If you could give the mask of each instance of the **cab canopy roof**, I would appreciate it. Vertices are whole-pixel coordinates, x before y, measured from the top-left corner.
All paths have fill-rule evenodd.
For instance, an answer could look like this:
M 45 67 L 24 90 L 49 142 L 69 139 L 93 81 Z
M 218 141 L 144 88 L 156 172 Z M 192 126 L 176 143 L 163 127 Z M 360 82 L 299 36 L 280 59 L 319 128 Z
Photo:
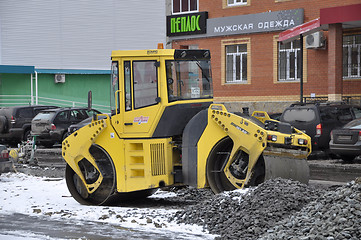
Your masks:
M 210 58 L 210 51 L 208 50 L 203 50 L 175 49 L 152 49 L 148 50 L 116 50 L 112 51 L 112 58 L 135 57 L 168 57 L 173 58 L 177 60 L 202 60 L 206 59 L 209 60 Z

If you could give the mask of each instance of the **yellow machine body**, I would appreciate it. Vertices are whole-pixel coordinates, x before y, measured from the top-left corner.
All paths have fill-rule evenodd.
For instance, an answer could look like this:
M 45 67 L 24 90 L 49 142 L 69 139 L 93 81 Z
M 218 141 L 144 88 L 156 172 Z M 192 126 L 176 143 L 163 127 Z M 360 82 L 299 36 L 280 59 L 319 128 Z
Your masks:
M 75 132 L 62 142 L 62 154 L 67 164 L 66 180 L 70 191 L 75 199 L 84 204 L 106 204 L 118 194 L 122 197 L 135 196 L 134 193 L 149 195 L 151 190 L 161 187 L 185 184 L 201 188 L 209 186 L 216 192 L 243 187 L 264 181 L 266 155 L 290 156 L 295 159 L 305 159 L 311 152 L 310 138 L 300 131 L 289 128 L 282 133 L 273 128 L 264 128 L 266 124 L 276 125 L 281 124 L 268 118 L 261 112 L 252 117 L 228 112 L 223 104 L 212 104 L 213 100 L 210 64 L 210 54 L 208 50 L 190 50 L 157 49 L 153 50 L 112 51 L 112 115 L 104 114 L 96 115 L 91 123 Z

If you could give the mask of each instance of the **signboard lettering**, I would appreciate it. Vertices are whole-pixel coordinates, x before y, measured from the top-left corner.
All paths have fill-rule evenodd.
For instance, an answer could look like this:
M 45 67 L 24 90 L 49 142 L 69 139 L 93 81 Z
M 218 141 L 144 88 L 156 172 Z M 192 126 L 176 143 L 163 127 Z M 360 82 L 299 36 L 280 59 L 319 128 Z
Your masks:
M 175 15 L 167 16 L 167 36 L 178 36 L 183 35 L 202 34 L 206 33 L 206 21 L 208 16 L 208 12 L 198 12 L 200 13 L 189 14 Z
M 227 17 L 207 19 L 207 36 L 216 36 L 238 34 L 245 34 L 262 32 L 281 31 L 299 25 L 303 23 L 303 9 L 291 9 L 293 10 L 288 10 L 272 12 L 260 13 L 256 14 L 242 15 Z

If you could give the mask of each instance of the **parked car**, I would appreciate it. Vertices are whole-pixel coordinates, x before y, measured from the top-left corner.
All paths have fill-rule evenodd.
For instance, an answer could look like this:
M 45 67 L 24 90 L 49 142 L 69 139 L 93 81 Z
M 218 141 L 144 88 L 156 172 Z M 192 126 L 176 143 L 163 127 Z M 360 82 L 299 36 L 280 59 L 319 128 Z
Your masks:
M 68 132 L 66 133 L 66 137 L 70 135 L 74 132 L 87 125 L 92 122 L 93 117 L 90 117 L 78 123 L 70 125 L 68 128 Z M 104 119 L 107 117 L 104 115 L 102 115 L 98 117 L 98 120 Z
M 57 109 L 53 109 L 45 110 L 36 115 L 32 121 L 31 130 L 31 135 L 36 136 L 36 142 L 46 147 L 50 147 L 57 143 L 61 143 L 66 136 L 67 130 L 70 125 L 78 123 L 87 118 L 100 113 L 100 112 L 94 109 L 89 110 L 86 108 L 59 108 Z
M 350 122 L 345 125 L 340 129 L 336 129 L 332 130 L 331 135 L 331 140 L 329 144 L 331 152 L 340 156 L 343 160 L 348 162 L 354 160 L 354 158 L 361 155 L 361 117 Z
M 4 107 L 0 109 L 0 140 L 5 143 L 9 143 L 11 144 L 18 143 L 22 141 L 26 141 L 29 138 L 31 129 L 31 121 L 40 111 L 45 109 L 56 108 L 56 106 L 32 105 L 34 106 L 22 106 Z
M 9 158 L 9 152 L 6 146 L 4 145 L 0 145 L 0 173 L 10 172 L 12 168 L 12 163 L 10 159 Z
M 268 113 L 268 114 L 271 119 L 278 120 L 279 121 L 282 114 L 283 113 L 275 113 L 271 112 L 273 113 Z
M 322 103 L 302 104 L 298 103 L 292 105 L 285 109 L 281 116 L 280 120 L 283 122 L 287 122 L 296 128 L 302 130 L 311 137 L 312 145 L 312 151 L 322 151 L 328 154 L 329 150 L 330 134 L 333 129 L 342 127 L 345 124 L 357 118 L 361 118 L 361 107 L 353 105 L 340 103 Z

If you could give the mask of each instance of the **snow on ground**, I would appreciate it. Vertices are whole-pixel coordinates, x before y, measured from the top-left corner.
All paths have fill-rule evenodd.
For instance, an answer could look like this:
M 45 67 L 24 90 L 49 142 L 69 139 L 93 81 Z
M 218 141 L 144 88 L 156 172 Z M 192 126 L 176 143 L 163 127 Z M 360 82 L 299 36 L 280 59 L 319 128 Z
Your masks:
M 168 222 L 168 217 L 178 209 L 173 210 L 158 208 L 114 207 L 92 206 L 87 206 L 81 205 L 72 198 L 68 190 L 64 179 L 54 179 L 41 177 L 37 177 L 20 173 L 8 173 L 0 175 L 0 214 L 11 214 L 18 213 L 35 216 L 47 217 L 53 219 L 68 220 L 66 219 L 92 221 L 111 224 L 126 228 L 135 229 L 141 229 L 155 233 L 164 230 L 182 234 L 197 234 L 201 235 L 203 239 L 212 239 L 216 236 L 202 232 L 202 227 L 194 225 L 180 225 L 172 222 Z M 154 195 L 158 198 L 174 197 L 175 193 L 169 193 L 158 190 Z
M 44 240 L 48 240 L 50 239 L 48 236 L 33 234 L 28 232 L 18 231 L 8 231 L 0 233 L 0 240 L 4 239 L 5 240 Z M 56 240 L 58 239 L 52 238 L 51 239 L 52 240 Z

